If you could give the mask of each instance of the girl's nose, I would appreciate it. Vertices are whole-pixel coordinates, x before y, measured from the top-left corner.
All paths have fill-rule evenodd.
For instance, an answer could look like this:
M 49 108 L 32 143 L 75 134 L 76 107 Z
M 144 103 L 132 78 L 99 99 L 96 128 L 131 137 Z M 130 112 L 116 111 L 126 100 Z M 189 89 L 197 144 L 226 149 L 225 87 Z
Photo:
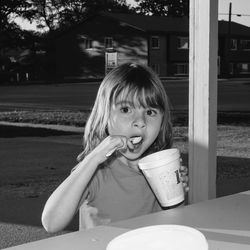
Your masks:
M 146 126 L 145 115 L 140 113 L 141 114 L 136 114 L 136 116 L 134 118 L 133 125 L 134 127 L 143 128 Z

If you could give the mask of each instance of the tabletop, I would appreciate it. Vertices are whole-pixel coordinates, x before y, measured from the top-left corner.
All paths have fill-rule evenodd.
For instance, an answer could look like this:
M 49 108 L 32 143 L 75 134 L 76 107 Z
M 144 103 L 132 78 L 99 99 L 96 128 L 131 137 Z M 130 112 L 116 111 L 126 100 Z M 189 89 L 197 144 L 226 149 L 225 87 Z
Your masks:
M 223 197 L 194 204 L 174 209 L 167 210 L 114 223 L 108 226 L 101 226 L 88 230 L 84 230 L 29 243 L 9 248 L 7 250 L 29 250 L 33 249 L 40 250 L 60 250 L 72 249 L 77 250 L 105 250 L 108 242 L 117 236 L 130 230 L 146 226 L 168 224 L 175 224 L 193 227 L 201 231 L 207 238 L 209 246 L 209 250 L 250 250 L 250 191 Z
M 111 224 L 118 227 L 133 229 L 152 225 L 167 224 L 176 224 L 189 226 L 198 229 L 205 235 L 208 240 L 209 246 L 209 250 L 241 250 L 250 249 L 250 191 L 240 193 L 197 203 L 183 207 L 146 215 L 124 221 L 121 221 Z
M 107 226 L 99 226 L 92 229 L 79 231 L 62 235 L 28 243 L 17 246 L 11 247 L 5 249 L 12 250 L 105 250 L 107 245 L 112 239 L 121 234 L 130 230 L 128 229 L 119 228 Z

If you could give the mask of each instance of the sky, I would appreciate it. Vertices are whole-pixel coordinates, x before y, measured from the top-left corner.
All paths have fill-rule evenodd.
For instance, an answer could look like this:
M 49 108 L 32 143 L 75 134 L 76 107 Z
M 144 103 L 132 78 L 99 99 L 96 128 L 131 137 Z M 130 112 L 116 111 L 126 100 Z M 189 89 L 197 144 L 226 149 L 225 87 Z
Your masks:
M 250 0 L 218 0 L 219 2 L 219 7 L 218 5 L 219 10 L 218 17 L 219 20 L 224 20 L 228 21 L 229 17 L 228 12 L 229 14 L 229 4 L 231 1 L 232 5 L 232 13 L 231 20 L 250 27 Z M 36 25 L 35 23 L 31 23 L 28 21 L 23 20 L 19 17 L 16 21 L 23 29 L 32 30 L 36 30 Z M 134 5 L 134 0 L 127 0 L 127 3 Z M 242 15 L 239 17 L 236 15 L 238 14 Z
M 218 5 L 219 10 L 218 13 L 219 11 L 218 19 L 221 20 L 223 19 L 224 20 L 228 21 L 229 17 L 228 12 L 229 14 L 229 7 L 230 1 L 232 4 L 232 8 L 231 12 L 232 12 L 231 20 L 238 23 L 245 25 L 250 27 L 250 0 L 219 0 L 219 7 Z M 241 14 L 243 16 L 238 17 L 237 14 Z M 222 15 L 223 13 L 228 15 Z

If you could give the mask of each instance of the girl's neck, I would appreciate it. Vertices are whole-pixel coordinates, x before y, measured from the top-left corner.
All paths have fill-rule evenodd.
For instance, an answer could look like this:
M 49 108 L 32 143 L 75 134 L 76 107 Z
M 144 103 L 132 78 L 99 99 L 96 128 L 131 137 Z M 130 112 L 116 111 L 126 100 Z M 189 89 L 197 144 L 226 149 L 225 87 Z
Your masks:
M 117 157 L 122 163 L 131 168 L 135 170 L 135 171 L 139 171 L 138 165 L 139 159 L 134 160 L 130 160 L 126 158 L 122 155 Z

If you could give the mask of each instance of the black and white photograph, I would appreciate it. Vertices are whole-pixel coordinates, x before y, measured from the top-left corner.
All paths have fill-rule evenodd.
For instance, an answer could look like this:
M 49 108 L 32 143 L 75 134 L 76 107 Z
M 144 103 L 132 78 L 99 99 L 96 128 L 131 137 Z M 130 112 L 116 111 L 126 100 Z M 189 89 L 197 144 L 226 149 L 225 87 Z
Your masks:
M 250 0 L 0 0 L 0 249 L 17 250 L 213 250 L 250 250 Z

